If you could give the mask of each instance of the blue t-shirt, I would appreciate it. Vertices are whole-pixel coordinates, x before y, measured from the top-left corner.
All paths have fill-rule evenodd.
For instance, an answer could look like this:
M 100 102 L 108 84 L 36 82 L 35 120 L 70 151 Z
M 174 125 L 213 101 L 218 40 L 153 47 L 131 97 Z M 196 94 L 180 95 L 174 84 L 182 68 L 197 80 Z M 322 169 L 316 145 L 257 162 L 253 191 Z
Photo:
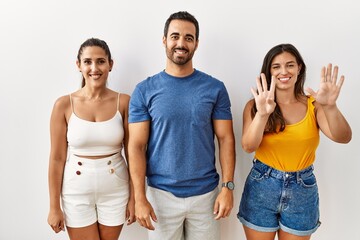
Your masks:
M 168 191 L 178 197 L 186 197 L 204 194 L 213 190 L 218 185 L 219 177 L 215 165 L 215 154 L 214 133 L 212 119 L 231 120 L 230 100 L 224 84 L 220 81 L 196 69 L 191 75 L 181 78 L 172 76 L 163 71 L 139 83 L 131 96 L 129 108 L 129 123 L 150 121 L 150 132 L 147 150 L 147 182 L 149 186 Z

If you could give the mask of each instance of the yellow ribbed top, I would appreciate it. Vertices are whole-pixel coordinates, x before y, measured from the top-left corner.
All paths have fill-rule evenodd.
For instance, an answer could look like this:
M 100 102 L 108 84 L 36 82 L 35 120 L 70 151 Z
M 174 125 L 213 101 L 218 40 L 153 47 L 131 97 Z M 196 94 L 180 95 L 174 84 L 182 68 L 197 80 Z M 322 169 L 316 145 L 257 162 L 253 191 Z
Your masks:
M 319 128 L 317 124 L 313 102 L 316 100 L 310 96 L 307 102 L 307 112 L 304 118 L 300 122 L 286 126 L 284 132 L 264 134 L 263 139 L 259 147 L 255 153 L 255 158 L 267 165 L 282 171 L 298 171 L 306 168 L 315 162 L 315 153 L 319 143 Z

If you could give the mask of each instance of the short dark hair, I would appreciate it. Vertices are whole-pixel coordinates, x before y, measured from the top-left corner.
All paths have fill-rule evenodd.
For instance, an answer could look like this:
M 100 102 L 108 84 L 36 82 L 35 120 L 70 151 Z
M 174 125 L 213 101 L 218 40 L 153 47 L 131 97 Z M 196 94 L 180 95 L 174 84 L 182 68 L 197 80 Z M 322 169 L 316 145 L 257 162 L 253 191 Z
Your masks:
M 194 24 L 196 29 L 196 40 L 200 39 L 199 38 L 199 26 L 198 22 L 194 16 L 186 11 L 180 11 L 170 15 L 165 24 L 164 29 L 164 37 L 167 37 L 169 25 L 172 20 L 179 20 L 188 21 Z
M 90 38 L 83 42 L 78 50 L 77 59 L 80 64 L 81 60 L 81 56 L 83 52 L 83 51 L 86 47 L 90 47 L 94 46 L 102 48 L 105 52 L 105 53 L 108 57 L 108 60 L 110 64 L 112 61 L 111 53 L 109 48 L 106 42 L 103 40 L 96 38 Z M 85 79 L 83 78 L 81 87 L 82 86 L 83 88 L 85 85 Z

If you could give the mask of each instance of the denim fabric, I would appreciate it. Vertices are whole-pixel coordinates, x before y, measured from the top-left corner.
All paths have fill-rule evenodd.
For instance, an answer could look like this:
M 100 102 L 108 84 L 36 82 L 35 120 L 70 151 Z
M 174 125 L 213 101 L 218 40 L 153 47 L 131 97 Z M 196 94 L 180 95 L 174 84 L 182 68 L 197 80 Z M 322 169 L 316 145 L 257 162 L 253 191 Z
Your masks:
M 266 165 L 258 160 L 254 160 L 254 164 L 247 178 L 241 200 L 239 210 L 238 217 L 241 223 L 248 227 L 261 232 L 272 232 L 276 231 L 280 228 L 284 231 L 295 235 L 302 236 L 311 235 L 320 226 L 319 215 L 319 206 L 318 189 L 312 166 L 297 172 L 285 172 L 277 170 Z

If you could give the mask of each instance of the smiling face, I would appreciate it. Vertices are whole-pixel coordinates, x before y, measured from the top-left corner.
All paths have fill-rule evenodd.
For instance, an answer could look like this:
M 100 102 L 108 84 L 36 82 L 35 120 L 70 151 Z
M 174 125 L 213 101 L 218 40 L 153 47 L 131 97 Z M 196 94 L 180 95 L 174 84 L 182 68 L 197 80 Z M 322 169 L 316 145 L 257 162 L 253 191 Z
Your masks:
M 169 25 L 167 36 L 163 38 L 163 43 L 165 47 L 168 60 L 173 63 L 177 65 L 185 65 L 191 62 L 193 56 L 196 50 L 198 45 L 198 41 L 196 39 L 196 29 L 194 24 L 188 21 L 180 20 L 172 20 Z
M 85 80 L 86 85 L 90 85 L 94 87 L 105 86 L 107 81 L 108 75 L 111 70 L 113 64 L 112 60 L 109 60 L 109 56 L 106 54 L 105 50 L 100 47 L 96 46 L 88 46 L 83 49 L 80 56 L 80 60 L 77 61 L 77 65 L 83 76 Z
M 270 71 L 271 75 L 275 77 L 276 79 L 276 85 L 277 89 L 281 90 L 290 89 L 288 88 L 293 89 L 295 88 L 295 84 L 296 82 L 301 69 L 301 65 L 298 64 L 296 59 L 295 56 L 288 52 L 283 52 L 278 55 L 274 57 L 272 62 L 271 64 Z

